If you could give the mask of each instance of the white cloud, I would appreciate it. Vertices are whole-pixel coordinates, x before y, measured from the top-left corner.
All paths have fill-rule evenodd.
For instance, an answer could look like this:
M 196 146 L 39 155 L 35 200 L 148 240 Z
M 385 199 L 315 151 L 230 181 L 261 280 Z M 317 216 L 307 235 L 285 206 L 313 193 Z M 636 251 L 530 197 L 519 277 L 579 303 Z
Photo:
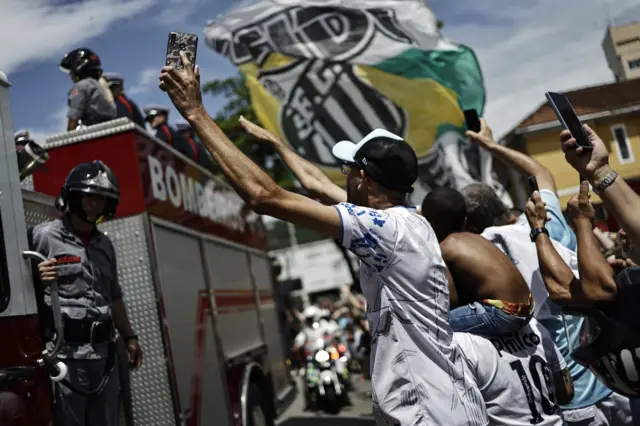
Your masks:
M 162 4 L 163 8 L 161 12 L 156 17 L 156 21 L 163 25 L 183 25 L 189 23 L 189 18 L 193 16 L 208 0 L 164 0 Z
M 66 131 L 68 120 L 67 118 L 68 106 L 64 105 L 59 108 L 51 113 L 48 117 L 48 120 L 51 124 L 51 128 L 55 131 L 62 132 Z
M 126 93 L 131 95 L 135 95 L 147 92 L 150 88 L 157 88 L 159 83 L 160 67 L 154 67 L 152 68 L 147 68 L 140 72 L 139 77 L 137 83 L 129 87 L 128 88 L 125 81 L 125 89 Z
M 526 3 L 503 0 L 486 0 L 482 2 L 458 0 L 454 2 L 447 1 L 441 8 L 454 9 L 452 15 L 464 14 L 466 24 L 445 23 L 445 35 L 455 41 L 469 45 L 476 51 L 482 67 L 487 89 L 488 102 L 485 114 L 496 135 L 501 135 L 510 130 L 543 102 L 545 91 L 564 91 L 575 88 L 613 82 L 614 78 L 606 62 L 602 48 L 602 42 L 609 19 L 615 18 L 618 23 L 640 18 L 640 5 L 637 0 L 619 0 L 607 2 L 600 0 L 542 0 Z
M 67 123 L 67 112 L 68 108 L 66 105 L 62 105 L 57 109 L 51 112 L 47 117 L 45 126 L 37 128 L 28 128 L 31 138 L 38 143 L 44 145 L 47 138 L 66 131 Z M 16 132 L 23 129 L 14 129 Z
M 0 58 L 0 69 L 9 74 L 23 64 L 33 60 L 39 60 L 63 54 L 67 50 L 105 32 L 115 21 L 133 16 L 147 9 L 156 0 L 92 0 L 66 5 L 52 5 L 43 0 L 0 0 L 0 40 L 3 40 Z

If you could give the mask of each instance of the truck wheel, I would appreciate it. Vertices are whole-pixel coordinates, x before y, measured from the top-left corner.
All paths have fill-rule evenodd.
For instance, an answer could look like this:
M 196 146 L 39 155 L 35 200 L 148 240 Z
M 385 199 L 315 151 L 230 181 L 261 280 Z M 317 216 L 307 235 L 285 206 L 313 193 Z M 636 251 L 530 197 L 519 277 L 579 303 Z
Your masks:
M 247 426 L 274 426 L 274 419 L 272 419 L 266 402 L 263 397 L 259 387 L 255 384 L 251 384 L 248 391 L 247 416 Z

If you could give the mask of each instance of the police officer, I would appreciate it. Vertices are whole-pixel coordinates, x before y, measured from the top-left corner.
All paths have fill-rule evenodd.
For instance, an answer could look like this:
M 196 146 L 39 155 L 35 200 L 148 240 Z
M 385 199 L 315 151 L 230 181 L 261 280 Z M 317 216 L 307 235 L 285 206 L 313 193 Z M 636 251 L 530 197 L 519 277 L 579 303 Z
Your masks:
M 108 121 L 117 118 L 117 109 L 112 95 L 105 80 L 101 78 L 102 74 L 101 62 L 98 56 L 88 48 L 80 48 L 67 53 L 60 62 L 59 69 L 70 75 L 74 85 L 69 93 L 68 100 L 69 109 L 67 114 L 68 120 L 67 130 L 75 130 L 79 124 L 87 126 Z
M 126 117 L 143 128 L 145 128 L 145 121 L 136 103 L 125 95 L 124 90 L 124 78 L 121 74 L 106 72 L 102 75 L 107 81 L 116 104 L 118 118 L 122 117 Z
M 187 122 L 181 122 L 176 124 L 177 131 L 181 136 L 185 138 L 195 152 L 195 161 L 201 166 L 213 172 L 213 163 L 209 153 L 197 138 L 193 129 Z
M 56 205 L 65 212 L 62 218 L 38 225 L 29 231 L 32 248 L 50 259 L 38 265 L 39 277 L 43 285 L 36 288 L 42 289 L 53 280 L 57 280 L 64 323 L 64 342 L 59 355 L 68 366 L 67 379 L 55 384 L 54 401 L 55 425 L 60 426 L 117 426 L 119 386 L 115 367 L 114 326 L 126 342 L 131 365 L 134 369 L 141 365 L 142 353 L 128 319 L 118 279 L 115 250 L 111 240 L 97 229 L 97 224 L 114 216 L 119 200 L 119 187 L 113 172 L 103 162 L 95 161 L 76 166 L 67 177 Z M 44 324 L 51 324 L 50 298 L 45 291 L 38 309 Z
M 196 159 L 196 153 L 194 149 L 184 137 L 168 124 L 168 120 L 169 108 L 161 105 L 149 105 L 144 108 L 145 120 L 150 123 L 151 127 L 155 130 L 155 136 L 187 157 L 194 160 Z

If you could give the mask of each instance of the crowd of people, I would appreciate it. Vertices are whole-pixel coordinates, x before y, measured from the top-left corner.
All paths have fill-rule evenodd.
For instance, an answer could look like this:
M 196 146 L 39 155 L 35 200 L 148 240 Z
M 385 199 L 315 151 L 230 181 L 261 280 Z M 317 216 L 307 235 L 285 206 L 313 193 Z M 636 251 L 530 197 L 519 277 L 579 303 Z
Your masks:
M 640 207 L 640 198 L 609 166 L 606 146 L 594 131 L 586 126 L 593 149 L 580 148 L 567 130 L 559 135 L 568 162 L 586 179 L 567 207 L 568 219 L 564 216 L 552 172 L 531 157 L 496 143 L 484 119 L 480 132 L 467 132 L 470 140 L 528 176 L 535 176 L 539 189 L 534 190 L 523 214 L 507 208 L 489 186 L 477 182 L 461 191 L 445 187 L 431 192 L 418 209 L 406 202 L 417 176 L 417 157 L 403 138 L 378 128 L 357 143 L 340 142 L 332 148 L 347 178 L 346 190 L 337 186 L 313 164 L 302 158 L 274 135 L 243 119 L 241 123 L 248 132 L 274 147 L 307 191 L 308 197 L 282 189 L 224 135 L 202 106 L 198 67 L 193 68 L 183 54 L 184 72 L 166 66 L 160 73 L 160 87 L 193 128 L 235 189 L 255 211 L 311 228 L 337 240 L 361 260 L 360 276 L 371 339 L 370 366 L 374 415 L 379 425 L 577 424 L 582 425 L 633 425 L 632 408 L 640 394 L 638 379 L 639 318 L 634 312 L 635 301 L 640 300 L 638 268 L 629 258 L 606 258 L 594 229 L 595 214 L 589 199 L 589 183 L 621 226 L 632 245 L 640 243 L 640 222 L 634 212 Z
M 68 130 L 123 116 L 156 129 L 156 136 L 197 162 L 213 161 L 229 182 L 254 211 L 310 228 L 336 241 L 359 258 L 362 297 L 346 292 L 340 302 L 290 314 L 294 352 L 309 338 L 305 323 L 325 321 L 323 327 L 341 327 L 353 352 L 367 355 L 374 415 L 379 425 L 597 425 L 631 425 L 639 421 L 640 373 L 640 317 L 633 311 L 640 298 L 640 268 L 633 261 L 633 247 L 640 244 L 640 198 L 609 165 L 607 148 L 598 135 L 585 125 L 593 149 L 580 148 L 566 129 L 558 138 L 568 162 L 585 181 L 563 211 L 552 172 L 533 158 L 495 142 L 489 125 L 482 119 L 480 132 L 466 132 L 470 140 L 524 175 L 536 177 L 537 186 L 523 211 L 507 208 L 491 187 L 478 182 L 460 190 L 441 188 L 431 191 L 417 208 L 406 201 L 417 178 L 418 161 L 412 147 L 399 136 L 378 128 L 358 142 L 338 142 L 332 150 L 346 176 L 345 190 L 331 181 L 317 166 L 300 156 L 277 136 L 242 118 L 241 124 L 247 132 L 276 151 L 304 187 L 307 196 L 282 189 L 228 139 L 202 106 L 199 72 L 182 53 L 184 71 L 167 66 L 160 72 L 160 86 L 186 121 L 180 133 L 167 124 L 169 108 L 159 105 L 146 107 L 142 116 L 133 102 L 125 96 L 123 76 L 103 72 L 98 56 L 88 49 L 73 50 L 59 64 L 75 83 L 69 95 Z M 595 212 L 588 195 L 592 189 L 623 228 L 613 240 L 594 226 Z M 129 324 L 123 320 L 123 334 L 137 343 Z M 132 348 L 132 359 L 140 348 Z

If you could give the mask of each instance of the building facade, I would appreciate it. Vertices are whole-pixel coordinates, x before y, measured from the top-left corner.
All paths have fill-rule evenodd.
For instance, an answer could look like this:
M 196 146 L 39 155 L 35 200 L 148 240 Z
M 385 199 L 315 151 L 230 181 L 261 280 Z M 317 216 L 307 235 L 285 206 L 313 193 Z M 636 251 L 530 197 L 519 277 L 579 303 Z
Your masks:
M 615 77 L 616 81 L 621 81 L 640 77 L 640 22 L 634 22 L 627 25 L 607 28 L 602 45 L 609 67 L 612 71 Z

